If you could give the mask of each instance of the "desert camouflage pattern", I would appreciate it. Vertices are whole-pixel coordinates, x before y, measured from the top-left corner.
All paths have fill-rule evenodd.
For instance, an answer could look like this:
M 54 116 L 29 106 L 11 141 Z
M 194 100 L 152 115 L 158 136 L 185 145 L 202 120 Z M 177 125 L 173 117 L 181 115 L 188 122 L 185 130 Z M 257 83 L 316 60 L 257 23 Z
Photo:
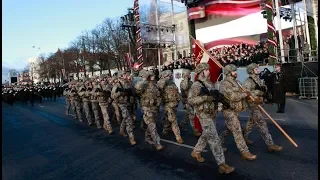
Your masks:
M 196 144 L 194 150 L 195 152 L 199 153 L 209 144 L 211 150 L 213 154 L 218 165 L 225 163 L 225 159 L 216 127 L 215 120 L 216 115 L 217 111 L 214 107 L 214 102 L 208 102 L 207 97 L 209 96 L 204 95 L 200 96 L 200 91 L 203 86 L 199 81 L 195 81 L 197 82 L 193 83 L 188 93 L 188 103 L 194 107 L 196 115 L 198 116 L 203 131 Z M 214 84 L 207 79 L 207 78 L 200 79 L 205 85 L 209 90 L 214 90 Z
M 188 102 L 188 95 L 189 89 L 190 89 L 192 85 L 192 81 L 188 80 L 190 79 L 186 77 L 184 77 L 180 84 L 181 98 L 181 102 L 183 103 L 185 110 L 186 108 L 186 113 L 181 123 L 181 126 L 183 126 L 188 122 L 190 123 L 190 127 L 191 125 L 193 131 L 195 131 L 194 124 L 194 112 L 192 107 Z M 191 72 L 187 72 L 185 73 L 189 73 Z
M 225 121 L 227 128 L 227 130 L 223 131 L 220 136 L 221 142 L 223 145 L 225 137 L 229 135 L 230 131 L 231 131 L 234 137 L 234 140 L 236 144 L 238 149 L 241 153 L 248 152 L 249 152 L 248 148 L 243 136 L 241 127 L 239 119 L 239 112 L 243 111 L 245 109 L 244 100 L 247 96 L 247 94 L 243 92 L 242 91 L 237 83 L 235 78 L 230 75 L 232 74 L 227 74 L 226 79 L 221 82 L 219 91 L 229 100 L 230 104 L 230 109 L 223 109 L 222 111 Z
M 258 104 L 249 99 L 247 99 L 249 107 L 251 111 L 251 115 L 247 123 L 244 131 L 244 135 L 245 139 L 248 139 L 249 134 L 252 130 L 254 126 L 258 127 L 258 129 L 267 146 L 270 146 L 274 144 L 274 143 L 268 129 L 267 124 L 264 119 L 262 115 L 260 108 L 259 110 Z M 263 86 L 262 82 L 257 75 L 252 72 L 252 67 L 253 69 L 258 66 L 253 65 L 249 65 L 248 69 L 249 74 L 249 78 L 248 78 L 244 81 L 243 86 L 246 90 L 250 91 L 252 95 L 255 99 L 257 98 L 262 99 L 263 95 L 263 92 L 256 89 L 256 82 L 259 86 Z M 262 100 L 259 102 L 263 102 Z

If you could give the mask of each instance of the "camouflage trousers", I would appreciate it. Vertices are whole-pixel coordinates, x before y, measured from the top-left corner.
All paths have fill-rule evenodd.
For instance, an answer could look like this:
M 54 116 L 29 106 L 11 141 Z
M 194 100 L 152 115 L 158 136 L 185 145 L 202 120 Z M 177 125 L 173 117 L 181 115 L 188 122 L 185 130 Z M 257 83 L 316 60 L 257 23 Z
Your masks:
M 71 106 L 71 100 L 67 98 L 66 99 L 66 113 L 68 116 Z
M 176 113 L 176 108 L 174 108 L 170 106 L 167 105 L 169 104 L 165 104 L 164 106 L 165 112 L 164 117 L 164 124 L 163 133 L 166 134 L 170 129 L 171 128 L 176 138 L 181 138 L 180 131 L 177 120 Z
M 103 125 L 108 129 L 112 130 L 112 125 L 111 127 L 110 119 L 108 111 L 108 103 L 106 102 L 102 102 L 104 103 L 99 103 L 101 110 L 104 122 Z
M 128 134 L 129 138 L 134 138 L 133 131 L 133 120 L 128 110 L 128 106 L 125 104 L 118 104 L 118 105 L 120 109 L 122 114 L 122 118 L 123 118 L 121 123 L 120 126 L 120 132 L 124 132 L 125 128 Z
M 152 145 L 157 146 L 155 145 L 160 145 L 160 138 L 158 133 L 157 132 L 156 124 L 155 120 L 157 116 L 157 111 L 156 107 L 142 107 L 144 113 L 143 114 L 143 120 L 147 126 L 147 129 L 145 133 L 145 141 Z
M 120 112 L 119 106 L 114 100 L 112 103 L 112 107 L 114 108 L 114 112 L 116 116 L 117 121 L 120 125 L 121 121 L 121 119 L 120 115 L 121 117 Z
M 130 114 L 133 119 L 134 122 L 136 119 L 136 114 L 135 109 L 133 104 L 131 104 L 128 106 L 128 110 Z
M 186 113 L 181 123 L 182 127 L 183 126 L 188 122 L 189 122 L 191 127 L 192 127 L 192 130 L 194 130 L 194 112 L 192 106 L 187 103 L 185 103 L 184 106 L 186 109 Z
M 89 101 L 83 101 L 83 108 L 85 115 L 86 118 L 89 124 L 92 124 L 93 122 L 92 114 L 90 108 L 90 106 L 91 102 Z
M 79 119 L 77 120 L 82 121 L 81 106 L 80 101 L 78 100 L 71 100 L 72 108 L 75 114 L 75 119 Z
M 98 128 L 102 128 L 101 127 L 99 112 L 99 103 L 97 102 L 91 102 L 93 114 L 94 116 L 95 122 Z
M 227 125 L 227 130 L 223 131 L 220 135 L 221 143 L 221 145 L 223 145 L 225 138 L 229 135 L 230 131 L 232 132 L 234 139 L 235 142 L 238 149 L 241 153 L 249 151 L 246 143 L 243 136 L 241 127 L 240 122 L 238 116 L 240 114 L 231 110 L 224 110 L 222 112 L 225 119 L 226 127 Z
M 212 116 L 213 115 L 202 113 L 201 112 L 198 116 L 203 131 L 197 142 L 196 146 L 194 147 L 194 151 L 196 152 L 200 152 L 205 149 L 208 143 L 213 154 L 218 165 L 225 163 L 225 157 L 221 145 L 219 136 L 217 132 L 215 121 Z
M 254 126 L 257 126 L 259 130 L 261 135 L 265 142 L 267 146 L 273 145 L 274 143 L 268 129 L 267 124 L 264 119 L 262 115 L 260 110 L 258 109 L 253 109 L 251 113 L 251 115 L 246 125 L 246 127 L 244 131 L 244 137 L 247 138 L 248 138 L 249 134 L 252 130 Z

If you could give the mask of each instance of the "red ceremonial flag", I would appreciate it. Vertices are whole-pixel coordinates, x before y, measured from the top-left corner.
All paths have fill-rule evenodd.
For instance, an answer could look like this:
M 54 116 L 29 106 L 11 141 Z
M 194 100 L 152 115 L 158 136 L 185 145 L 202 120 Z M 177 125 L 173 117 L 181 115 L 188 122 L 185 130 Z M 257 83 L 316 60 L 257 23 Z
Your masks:
M 214 83 L 216 83 L 222 71 L 221 70 L 222 65 L 210 56 L 208 52 L 204 49 L 204 47 L 200 41 L 193 39 L 192 42 L 193 51 L 195 60 L 195 66 L 196 66 L 200 63 L 208 63 L 208 64 L 210 67 L 210 81 Z M 194 121 L 196 130 L 197 128 L 201 133 L 202 131 L 201 125 L 197 116 L 195 114 Z M 196 75 L 195 80 L 195 82 L 198 78 L 198 75 Z

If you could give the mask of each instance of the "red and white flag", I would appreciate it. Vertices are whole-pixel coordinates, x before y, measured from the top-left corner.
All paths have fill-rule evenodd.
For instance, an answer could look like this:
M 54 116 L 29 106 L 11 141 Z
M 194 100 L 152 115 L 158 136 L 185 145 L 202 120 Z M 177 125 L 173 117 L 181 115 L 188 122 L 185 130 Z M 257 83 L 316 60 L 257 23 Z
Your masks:
M 231 16 L 243 16 L 261 11 L 260 5 L 261 1 L 262 0 L 208 0 L 196 7 L 189 8 L 188 11 L 189 20 L 193 19 L 197 19 L 205 17 L 206 15 L 210 15 Z
M 214 83 L 216 83 L 218 80 L 220 73 L 221 75 L 222 70 L 222 66 L 216 59 L 212 59 L 212 56 L 209 55 L 208 51 L 206 51 L 203 45 L 200 41 L 193 39 L 192 41 L 193 55 L 194 53 L 195 64 L 196 66 L 201 63 L 208 63 L 208 64 L 210 67 L 210 81 Z M 197 128 L 201 133 L 202 131 L 201 125 L 197 116 L 195 114 L 194 121 L 196 130 Z M 199 79 L 198 78 L 198 75 L 196 75 L 195 80 Z

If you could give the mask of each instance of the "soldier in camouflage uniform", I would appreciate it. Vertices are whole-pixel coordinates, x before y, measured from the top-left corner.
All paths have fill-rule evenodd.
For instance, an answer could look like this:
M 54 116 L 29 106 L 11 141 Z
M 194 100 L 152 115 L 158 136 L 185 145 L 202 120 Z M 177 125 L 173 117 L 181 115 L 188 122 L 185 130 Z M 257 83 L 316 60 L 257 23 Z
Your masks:
M 88 79 L 87 80 L 86 78 L 85 83 L 82 87 L 79 93 L 79 94 L 82 99 L 83 105 L 83 109 L 85 113 L 85 116 L 88 122 L 89 127 L 90 126 L 93 125 L 93 121 L 91 109 L 91 103 L 90 99 L 91 97 L 91 93 L 90 93 L 92 89 L 90 85 L 90 83 Z
M 119 81 L 113 86 L 111 94 L 112 98 L 117 101 L 118 104 L 120 109 L 121 109 L 122 117 L 123 118 L 120 127 L 120 134 L 125 137 L 128 135 L 123 131 L 126 129 L 129 136 L 129 138 L 131 145 L 135 145 L 136 143 L 133 132 L 133 120 L 128 110 L 128 96 L 129 98 L 131 91 L 132 93 L 132 89 L 130 89 L 130 86 L 125 79 L 125 74 L 122 70 L 121 72 L 118 72 Z
M 114 110 L 114 114 L 116 118 L 116 122 L 120 125 L 121 123 L 121 119 L 120 108 L 119 108 L 117 100 L 116 100 L 112 98 L 112 102 L 111 104 Z M 111 86 L 113 87 L 118 81 L 117 77 L 112 77 L 110 83 Z M 113 119 L 115 119 L 114 117 Z
M 75 82 L 71 88 L 71 90 L 70 95 L 72 104 L 75 114 L 75 115 L 74 119 L 78 119 L 81 123 L 83 121 L 82 118 L 80 101 L 80 97 L 78 93 L 78 90 L 79 86 L 78 88 Z
M 225 66 L 224 71 L 226 78 L 220 83 L 220 91 L 229 101 L 230 105 L 230 109 L 223 109 L 222 112 L 225 119 L 226 127 L 227 125 L 227 130 L 222 133 L 220 137 L 221 141 L 221 144 L 223 144 L 225 138 L 229 133 L 231 131 L 234 137 L 237 147 L 242 155 L 242 158 L 246 160 L 256 160 L 256 155 L 251 154 L 244 140 L 239 119 L 238 116 L 241 111 L 245 110 L 245 98 L 250 95 L 250 91 L 246 93 L 242 91 L 237 83 L 237 67 L 232 64 L 229 65 Z
M 139 74 L 138 74 L 141 79 L 140 81 L 145 81 L 148 79 L 145 77 L 145 73 L 149 72 L 148 71 L 143 69 L 139 71 Z M 142 130 L 146 130 L 145 126 L 146 127 L 147 126 L 143 120 L 142 119 L 140 126 L 140 127 Z M 137 99 L 140 105 L 141 107 L 141 100 L 139 99 Z M 140 109 L 142 114 L 143 114 L 143 110 L 142 108 Z M 139 83 L 138 81 L 137 83 Z
M 69 113 L 71 105 L 71 100 L 70 93 L 71 85 L 68 86 L 68 88 L 67 86 L 63 92 L 64 97 L 65 95 L 66 103 L 66 115 L 69 115 Z
M 98 129 L 101 129 L 102 127 L 101 125 L 99 113 L 100 109 L 98 98 L 98 93 L 99 89 L 101 89 L 99 84 L 94 80 L 93 79 L 92 86 L 93 86 L 93 90 L 91 92 L 91 97 L 90 102 L 91 100 L 92 109 L 96 125 Z
M 194 135 L 198 137 L 199 136 L 202 134 L 194 127 L 194 113 L 193 109 L 188 102 L 188 94 L 189 90 L 192 85 L 192 81 L 189 79 L 191 78 L 190 74 L 190 70 L 184 69 L 182 73 L 183 79 L 180 84 L 181 95 L 182 99 L 181 100 L 186 110 L 186 113 L 183 120 L 180 125 L 181 125 L 182 129 L 188 121 L 189 122 L 192 128 Z
M 153 72 L 149 71 L 145 71 L 141 73 L 138 74 L 140 75 L 145 79 L 143 80 L 138 82 L 135 87 L 136 88 L 136 92 L 140 95 L 141 99 L 141 106 L 143 110 L 143 120 L 147 126 L 147 128 L 145 134 L 145 141 L 152 145 L 156 147 L 157 150 L 161 150 L 164 148 L 163 147 L 160 143 L 160 138 L 157 132 L 156 123 L 155 119 L 156 121 L 158 111 L 161 101 L 160 91 L 158 89 L 155 82 L 151 79 L 152 75 L 154 78 L 154 76 Z
M 247 66 L 247 72 L 250 76 L 244 81 L 243 86 L 246 90 L 250 91 L 255 100 L 253 102 L 251 99 L 247 99 L 248 104 L 250 109 L 251 109 L 251 115 L 247 123 L 246 127 L 244 131 L 244 137 L 246 141 L 247 144 L 251 144 L 254 143 L 250 140 L 248 138 L 249 133 L 253 130 L 253 126 L 257 126 L 267 146 L 269 151 L 275 151 L 277 152 L 282 150 L 282 147 L 274 144 L 274 143 L 268 129 L 267 124 L 264 119 L 258 105 L 263 103 L 263 96 L 264 92 L 262 92 L 260 88 L 264 86 L 258 75 L 259 74 L 258 65 L 254 63 L 253 63 Z
M 104 121 L 103 126 L 104 129 L 108 131 L 109 135 L 110 134 L 113 132 L 112 127 L 110 121 L 110 117 L 108 111 L 108 106 L 110 102 L 111 90 L 112 89 L 106 89 L 108 88 L 107 86 L 106 77 L 103 75 L 102 74 L 100 83 L 101 87 L 100 91 L 98 91 L 98 97 L 99 103 L 101 110 Z
M 217 131 L 215 121 L 217 110 L 214 105 L 213 98 L 209 93 L 206 94 L 202 92 L 204 88 L 209 91 L 214 90 L 214 84 L 210 80 L 210 70 L 209 72 L 210 66 L 206 63 L 201 63 L 195 68 L 195 73 L 198 74 L 198 79 L 191 87 L 188 93 L 188 102 L 193 106 L 201 124 L 203 131 L 199 138 L 197 143 L 192 152 L 191 155 L 194 158 L 199 162 L 204 162 L 205 160 L 201 155 L 201 151 L 205 149 L 208 143 L 219 167 L 219 172 L 227 174 L 232 172 L 235 169 L 225 163 L 225 157 L 223 153 L 223 150 L 221 146 L 219 137 Z
M 127 83 L 131 86 L 130 87 L 133 91 L 133 93 L 129 98 L 128 108 L 129 112 L 131 115 L 133 119 L 133 122 L 137 121 L 136 120 L 136 114 L 135 110 L 137 109 L 137 105 L 136 101 L 135 90 L 132 78 L 130 74 L 130 72 L 126 72 L 125 74 Z
M 180 134 L 180 130 L 178 124 L 176 114 L 176 109 L 180 101 L 180 96 L 178 91 L 178 87 L 175 84 L 172 79 L 172 72 L 169 70 L 167 70 L 162 72 L 161 77 L 157 84 L 159 89 L 162 96 L 162 102 L 164 106 L 165 110 L 165 115 L 163 133 L 167 134 L 169 130 L 170 129 L 172 129 L 177 141 L 179 144 L 183 144 L 183 140 Z M 171 124 L 171 128 L 170 128 L 170 124 Z

